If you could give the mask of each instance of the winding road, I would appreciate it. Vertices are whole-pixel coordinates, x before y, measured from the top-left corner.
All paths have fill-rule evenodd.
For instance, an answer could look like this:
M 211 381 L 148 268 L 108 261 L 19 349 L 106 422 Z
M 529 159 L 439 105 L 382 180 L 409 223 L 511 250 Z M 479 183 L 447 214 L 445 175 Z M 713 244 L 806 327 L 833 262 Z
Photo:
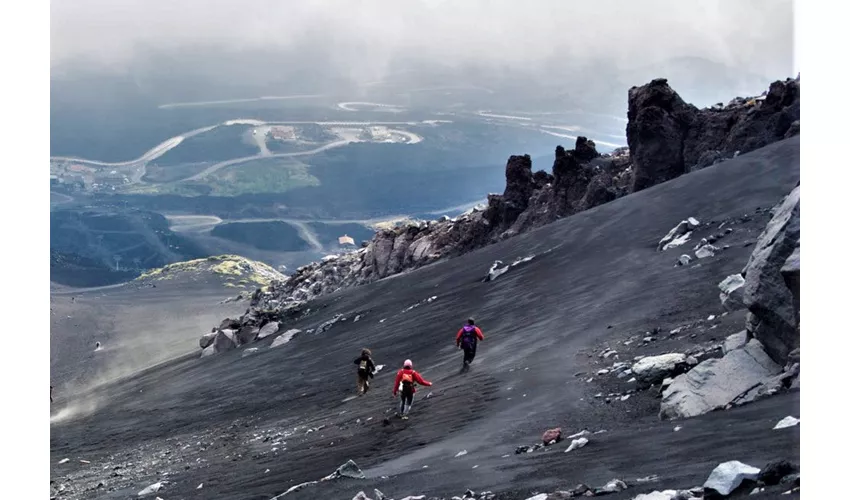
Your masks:
M 346 145 L 355 141 L 349 140 L 339 140 L 311 150 L 297 152 L 270 154 L 260 154 L 228 160 L 214 164 L 200 172 L 177 182 L 183 182 L 199 180 L 223 168 L 242 163 L 265 158 L 293 157 L 310 155 L 334 148 Z
M 142 155 L 138 158 L 132 160 L 121 162 L 104 162 L 73 157 L 57 156 L 51 156 L 51 161 L 64 161 L 107 167 L 123 167 L 144 165 L 162 156 L 168 151 L 178 146 L 184 140 L 194 136 L 217 128 L 220 124 L 196 129 L 169 139 L 159 144 Z

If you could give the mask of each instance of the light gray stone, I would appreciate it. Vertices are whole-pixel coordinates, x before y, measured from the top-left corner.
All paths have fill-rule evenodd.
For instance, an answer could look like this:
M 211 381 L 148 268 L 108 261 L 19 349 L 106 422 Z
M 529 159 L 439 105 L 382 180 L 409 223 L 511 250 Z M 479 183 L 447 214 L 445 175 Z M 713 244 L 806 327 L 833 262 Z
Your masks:
M 746 480 L 754 481 L 757 479 L 760 469 L 748 465 L 738 461 L 729 461 L 719 465 L 713 470 L 703 486 L 704 488 L 713 490 L 724 496 L 728 495 L 742 484 Z
M 290 329 L 285 332 L 276 338 L 268 348 L 273 348 L 278 347 L 287 343 L 293 339 L 297 335 L 302 331 L 298 329 Z
M 274 334 L 278 331 L 279 327 L 279 323 L 277 321 L 273 321 L 266 324 L 259 330 L 258 339 L 262 339 Z
M 665 250 L 679 246 L 688 240 L 689 234 L 688 234 L 691 229 L 687 220 L 683 220 L 672 229 L 658 242 L 658 250 Z M 677 244 L 673 242 L 677 240 Z
M 199 344 L 201 349 L 205 349 L 212 344 L 218 332 L 212 332 L 203 335 L 199 340 Z
M 701 247 L 695 251 L 695 255 L 698 259 L 702 259 L 715 256 L 714 255 L 721 250 L 712 244 L 708 244 Z
M 800 420 L 792 416 L 787 416 L 779 421 L 773 428 L 774 430 L 787 428 L 799 425 Z
M 637 379 L 646 383 L 653 384 L 662 381 L 669 376 L 686 363 L 686 355 L 679 353 L 669 353 L 661 355 L 645 357 L 636 362 L 632 367 L 632 371 Z
M 589 441 L 586 437 L 580 437 L 576 439 L 573 439 L 568 447 L 564 452 L 567 453 L 572 451 L 583 447 L 587 445 Z
M 723 357 L 704 361 L 685 374 L 679 375 L 663 392 L 660 414 L 660 418 L 686 418 L 706 413 L 723 407 L 762 384 L 768 379 L 781 371 L 781 367 L 769 358 L 758 341 L 753 339 L 744 347 L 731 351 Z

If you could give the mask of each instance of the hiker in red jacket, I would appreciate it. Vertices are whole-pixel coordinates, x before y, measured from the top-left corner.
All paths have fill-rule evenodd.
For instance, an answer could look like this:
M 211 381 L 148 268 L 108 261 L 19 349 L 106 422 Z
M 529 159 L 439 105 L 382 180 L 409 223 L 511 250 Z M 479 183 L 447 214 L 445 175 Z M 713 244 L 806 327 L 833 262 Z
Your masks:
M 400 387 L 401 391 L 401 396 L 398 413 L 404 421 L 408 419 L 408 413 L 412 405 L 414 394 L 416 391 L 415 384 L 419 384 L 425 386 L 432 386 L 432 383 L 426 380 L 417 372 L 413 368 L 412 360 L 407 359 L 404 363 L 403 368 L 398 371 L 393 388 L 393 398 L 397 395 Z
M 466 324 L 458 332 L 456 336 L 456 344 L 459 349 L 463 349 L 464 353 L 462 372 L 467 371 L 476 354 L 477 346 L 478 341 L 484 341 L 484 336 L 481 330 L 476 326 L 473 318 L 469 318 Z

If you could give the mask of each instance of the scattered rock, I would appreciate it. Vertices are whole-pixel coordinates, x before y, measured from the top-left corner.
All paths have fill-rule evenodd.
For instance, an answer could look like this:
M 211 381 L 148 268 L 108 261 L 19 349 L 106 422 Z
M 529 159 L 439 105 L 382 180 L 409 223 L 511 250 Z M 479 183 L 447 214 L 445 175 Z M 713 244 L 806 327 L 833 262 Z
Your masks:
M 553 428 L 555 429 L 550 429 L 544 432 L 542 438 L 544 445 L 548 445 L 562 441 L 562 433 L 561 428 Z
M 695 255 L 698 259 L 702 259 L 715 256 L 714 255 L 721 250 L 720 249 L 710 244 L 706 244 L 695 251 Z
M 238 348 L 237 347 L 235 333 L 229 329 L 218 330 L 212 344 L 214 353 L 219 353 Z
M 577 433 L 571 435 L 566 438 L 571 439 L 575 439 L 583 437 L 591 436 L 593 434 L 586 429 L 583 430 Z
M 792 416 L 787 416 L 779 421 L 773 428 L 774 430 L 787 428 L 792 427 L 799 425 L 800 420 Z
M 681 371 L 686 364 L 686 355 L 679 353 L 670 353 L 657 356 L 651 356 L 642 358 L 632 366 L 632 371 L 637 379 L 642 382 L 649 384 L 657 383 L 674 374 Z
M 565 453 L 581 448 L 587 445 L 589 441 L 586 437 L 580 437 L 572 440 L 569 446 L 565 451 Z
M 254 354 L 259 351 L 259 348 L 248 348 L 243 351 L 242 356 L 243 357 L 250 356 L 248 355 Z
M 517 259 L 509 265 L 504 265 L 502 261 L 496 260 L 490 268 L 483 281 L 486 282 L 492 281 L 511 270 L 529 262 L 534 258 L 534 255 Z
M 279 327 L 279 323 L 275 320 L 264 325 L 259 331 L 257 339 L 263 339 L 269 336 L 274 334 L 278 332 Z
M 320 334 L 331 329 L 334 325 L 343 320 L 344 316 L 341 314 L 337 314 L 331 319 L 319 325 L 315 330 L 315 334 Z
M 346 477 L 356 479 L 363 479 L 366 477 L 361 470 L 353 460 L 349 460 L 339 467 L 331 476 L 336 477 Z
M 770 377 L 780 372 L 781 368 L 766 355 L 758 341 L 752 339 L 745 347 L 733 350 L 723 357 L 705 360 L 685 374 L 677 376 L 663 392 L 660 414 L 660 418 L 684 418 L 699 415 L 727 405 L 757 387 Z
M 274 340 L 268 348 L 273 348 L 278 347 L 287 343 L 293 339 L 297 335 L 302 331 L 298 329 L 290 329 L 285 332 L 276 338 Z
M 455 457 L 456 458 L 461 457 L 467 454 L 468 453 L 466 450 L 462 450 L 456 454 Z
M 729 461 L 719 465 L 713 470 L 703 486 L 707 490 L 713 490 L 721 495 L 726 496 L 739 487 L 745 481 L 756 481 L 761 470 L 738 461 Z
M 781 483 L 782 479 L 799 471 L 799 466 L 787 460 L 777 460 L 770 462 L 762 469 L 758 475 L 758 481 L 766 485 L 773 486 Z
M 594 490 L 594 494 L 597 496 L 610 493 L 614 493 L 618 492 L 623 491 L 628 487 L 624 481 L 617 479 L 613 479 L 607 483 L 603 486 Z
M 799 487 L 800 485 L 800 473 L 793 473 L 782 477 L 779 484 L 790 484 Z
M 699 224 L 695 219 L 691 218 L 691 219 L 682 221 L 667 233 L 659 242 L 657 248 L 659 251 L 663 251 L 683 245 L 690 237 L 691 230 Z M 691 224 L 688 220 L 693 220 L 697 224 Z
M 677 266 L 684 266 L 688 265 L 691 261 L 692 260 L 690 256 L 686 254 L 682 254 L 677 260 Z
M 64 464 L 69 462 L 71 460 L 68 458 L 63 458 L 57 463 L 60 465 Z
M 634 497 L 633 500 L 685 500 L 693 498 L 697 498 L 689 490 L 669 490 L 659 491 L 658 490 L 648 493 L 640 494 Z
M 162 481 L 151 484 L 138 492 L 137 496 L 142 497 L 147 496 L 160 491 L 164 486 Z
M 200 338 L 199 343 L 201 349 L 205 349 L 212 344 L 218 332 L 213 332 L 205 334 Z

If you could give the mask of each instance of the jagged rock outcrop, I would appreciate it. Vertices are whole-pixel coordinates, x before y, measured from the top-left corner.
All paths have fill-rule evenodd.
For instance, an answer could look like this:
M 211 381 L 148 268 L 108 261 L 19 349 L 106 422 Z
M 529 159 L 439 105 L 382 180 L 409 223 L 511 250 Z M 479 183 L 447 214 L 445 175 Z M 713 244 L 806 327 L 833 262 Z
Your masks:
M 628 114 L 627 139 L 635 169 L 632 190 L 637 191 L 682 175 L 686 172 L 683 146 L 689 129 L 696 120 L 698 111 L 695 107 L 684 102 L 681 98 L 667 83 L 666 79 L 661 78 L 652 81 L 647 85 L 630 88 L 628 96 Z
M 764 345 L 766 351 L 775 362 L 786 364 L 790 352 L 799 347 L 799 316 L 800 312 L 799 281 L 800 213 L 800 190 L 799 185 L 772 210 L 773 215 L 757 242 L 742 275 L 745 279 L 743 299 L 744 304 L 750 311 L 747 318 L 747 330 Z
M 359 249 L 342 255 L 327 256 L 320 261 L 298 268 L 292 276 L 276 280 L 254 293 L 248 312 L 232 325 L 219 327 L 240 332 L 239 338 L 250 339 L 256 329 L 271 321 L 280 321 L 299 315 L 306 301 L 339 290 L 372 282 L 449 257 L 457 256 L 596 206 L 683 174 L 706 163 L 751 150 L 781 139 L 799 128 L 799 80 L 776 81 L 763 96 L 750 99 L 735 99 L 729 105 L 700 110 L 684 102 L 661 78 L 629 91 L 628 147 L 618 148 L 610 154 L 599 154 L 593 141 L 583 137 L 577 137 L 573 150 L 557 147 L 551 173 L 541 170 L 534 172 L 530 155 L 517 155 L 509 157 L 505 169 L 506 186 L 503 194 L 489 194 L 487 207 L 477 207 L 455 218 L 444 217 L 437 221 L 409 221 L 392 228 L 381 229 Z M 791 262 L 785 274 L 793 284 L 794 274 Z
M 668 84 L 666 79 L 661 78 L 639 87 L 629 89 L 627 139 L 634 165 L 633 191 L 637 191 L 682 175 L 690 171 L 705 167 L 734 156 L 751 151 L 799 133 L 800 105 L 800 79 L 773 82 L 767 91 L 760 96 L 748 99 L 736 98 L 725 106 L 720 104 L 701 110 L 685 102 Z

